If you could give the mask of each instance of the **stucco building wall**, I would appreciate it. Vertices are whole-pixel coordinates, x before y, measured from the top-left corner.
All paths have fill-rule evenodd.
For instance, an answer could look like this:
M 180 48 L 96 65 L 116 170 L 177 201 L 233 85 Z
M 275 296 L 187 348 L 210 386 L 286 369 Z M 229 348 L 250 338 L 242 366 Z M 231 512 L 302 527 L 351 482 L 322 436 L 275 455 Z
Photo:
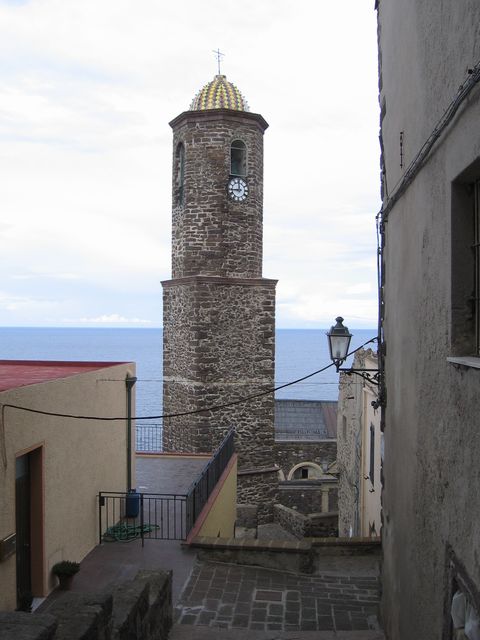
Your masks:
M 57 583 L 50 573 L 52 565 L 63 559 L 79 561 L 98 543 L 98 491 L 126 491 L 127 477 L 127 420 L 111 422 L 45 416 L 6 407 L 0 438 L 1 457 L 0 462 L 0 540 L 16 531 L 15 510 L 15 474 L 17 457 L 34 452 L 38 453 L 41 468 L 37 478 L 43 486 L 37 487 L 32 506 L 39 513 L 35 523 L 40 524 L 42 531 L 32 528 L 32 537 L 35 541 L 32 551 L 32 565 L 36 566 L 32 582 L 34 596 L 46 595 Z M 105 363 L 92 370 L 58 379 L 7 390 L 0 393 L 0 403 L 17 405 L 57 413 L 114 417 L 127 416 L 125 379 L 128 374 L 135 376 L 135 366 L 131 363 L 112 366 Z M 0 610 L 14 609 L 16 605 L 16 578 L 15 555 L 0 563 Z M 132 429 L 132 451 L 134 451 L 134 429 Z M 132 411 L 134 416 L 135 406 L 133 398 Z
M 480 88 L 477 84 L 442 134 L 408 188 L 391 209 L 385 222 L 384 273 L 385 310 L 384 315 L 386 393 L 383 507 L 383 618 L 387 637 L 392 640 L 412 638 L 427 640 L 450 637 L 449 625 L 452 579 L 457 570 L 465 572 L 473 594 L 480 591 L 480 561 L 477 542 L 480 538 L 480 513 L 479 470 L 480 360 L 467 345 L 471 344 L 472 306 L 457 299 L 462 283 L 454 278 L 458 265 L 472 254 L 469 246 L 460 250 L 452 237 L 473 212 L 456 204 L 459 193 L 467 195 L 473 181 L 479 180 L 480 138 Z M 381 125 L 384 170 L 384 207 L 407 168 L 459 90 L 480 58 L 480 4 L 475 0 L 448 3 L 378 0 Z M 471 366 L 459 366 L 446 358 L 471 356 Z M 403 132 L 403 168 L 400 161 L 400 132 Z
M 359 506 L 360 486 L 359 482 L 361 459 L 361 444 L 362 440 L 361 431 L 362 381 L 359 377 L 341 374 L 340 378 L 337 417 L 337 464 L 339 476 L 338 500 L 339 520 L 339 536 L 344 537 L 360 535 L 360 515 Z

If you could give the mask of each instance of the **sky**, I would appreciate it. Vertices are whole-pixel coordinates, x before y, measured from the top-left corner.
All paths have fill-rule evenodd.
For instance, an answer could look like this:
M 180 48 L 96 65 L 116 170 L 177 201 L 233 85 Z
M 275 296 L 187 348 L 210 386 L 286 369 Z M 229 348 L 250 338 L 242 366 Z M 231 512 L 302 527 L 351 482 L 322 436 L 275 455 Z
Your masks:
M 265 134 L 264 215 L 264 277 L 278 279 L 276 318 L 277 328 L 325 328 L 340 314 L 350 328 L 375 327 L 377 317 L 375 216 L 380 207 L 376 17 L 373 0 L 345 0 L 341 3 L 312 0 L 186 0 L 176 2 L 149 0 L 0 0 L 0 326 L 153 327 L 162 326 L 162 281 L 171 278 L 171 183 L 172 133 L 168 122 L 187 109 L 196 92 L 218 72 L 214 49 L 223 51 L 222 73 L 241 90 L 253 112 L 262 114 L 270 125 Z

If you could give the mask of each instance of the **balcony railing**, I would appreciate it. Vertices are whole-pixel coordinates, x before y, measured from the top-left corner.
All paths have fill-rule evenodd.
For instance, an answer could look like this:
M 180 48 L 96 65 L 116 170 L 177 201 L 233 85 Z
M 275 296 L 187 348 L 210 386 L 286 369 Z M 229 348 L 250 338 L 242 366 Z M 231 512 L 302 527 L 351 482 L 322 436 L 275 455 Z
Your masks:
M 183 540 L 186 536 L 186 495 L 134 493 L 127 494 L 118 492 L 99 492 L 99 523 L 100 541 L 109 542 L 118 541 L 127 542 L 137 538 L 141 539 L 143 544 L 144 539 Z
M 162 423 L 141 423 L 137 422 L 135 427 L 136 447 L 136 452 L 142 453 L 149 452 L 157 453 L 163 451 L 162 440 Z
M 235 431 L 232 427 L 226 436 L 215 452 L 212 458 L 203 471 L 199 479 L 192 484 L 187 495 L 187 528 L 189 533 L 219 480 L 223 472 L 227 466 L 234 452 L 234 437 Z
M 234 453 L 234 429 L 232 428 L 215 452 L 200 476 L 191 486 L 186 494 L 158 494 L 135 492 L 130 493 L 120 492 L 99 492 L 99 542 L 119 541 L 127 542 L 137 538 L 142 540 L 142 547 L 145 539 L 172 540 L 185 540 L 193 527 L 198 517 Z

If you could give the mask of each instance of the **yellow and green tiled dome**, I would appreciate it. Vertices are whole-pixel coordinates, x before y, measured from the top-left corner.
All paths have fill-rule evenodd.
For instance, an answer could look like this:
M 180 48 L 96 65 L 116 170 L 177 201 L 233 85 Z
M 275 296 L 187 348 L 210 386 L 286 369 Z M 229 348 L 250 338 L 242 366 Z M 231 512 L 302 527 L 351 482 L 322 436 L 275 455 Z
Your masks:
M 190 110 L 227 109 L 242 111 L 249 111 L 248 104 L 236 86 L 227 80 L 225 75 L 216 75 L 212 81 L 207 84 L 197 93 L 190 106 Z

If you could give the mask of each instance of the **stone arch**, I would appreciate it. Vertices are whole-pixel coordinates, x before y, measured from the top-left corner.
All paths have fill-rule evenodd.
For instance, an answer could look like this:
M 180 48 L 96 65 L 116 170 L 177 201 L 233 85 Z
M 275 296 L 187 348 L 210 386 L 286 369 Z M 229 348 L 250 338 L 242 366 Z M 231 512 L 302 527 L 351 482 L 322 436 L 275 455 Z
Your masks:
M 287 480 L 291 480 L 294 479 L 294 475 L 296 471 L 300 469 L 305 468 L 309 469 L 310 468 L 316 472 L 314 477 L 320 478 L 324 476 L 324 473 L 322 467 L 316 463 L 312 462 L 302 462 L 297 464 L 289 471 L 288 475 Z

